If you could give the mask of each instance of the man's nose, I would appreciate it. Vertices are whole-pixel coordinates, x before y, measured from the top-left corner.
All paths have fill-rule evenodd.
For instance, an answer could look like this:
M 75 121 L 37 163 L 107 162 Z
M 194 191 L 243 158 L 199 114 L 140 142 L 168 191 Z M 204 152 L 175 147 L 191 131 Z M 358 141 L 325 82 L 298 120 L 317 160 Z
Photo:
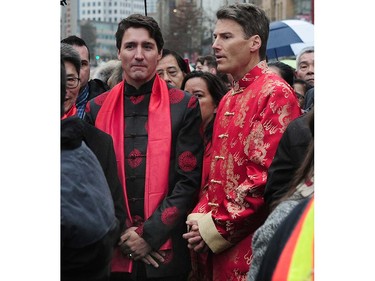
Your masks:
M 171 83 L 172 81 L 170 76 L 167 72 L 164 74 L 164 78 L 163 78 L 166 82 Z
M 141 47 L 138 47 L 136 50 L 135 54 L 135 58 L 139 60 L 139 59 L 143 59 L 143 52 Z
M 167 82 L 170 82 L 170 77 L 166 71 L 161 72 L 161 71 L 158 73 L 160 77 L 161 78 Z
M 217 49 L 218 47 L 218 41 L 217 43 L 218 39 L 216 37 L 213 41 L 212 46 L 213 49 Z

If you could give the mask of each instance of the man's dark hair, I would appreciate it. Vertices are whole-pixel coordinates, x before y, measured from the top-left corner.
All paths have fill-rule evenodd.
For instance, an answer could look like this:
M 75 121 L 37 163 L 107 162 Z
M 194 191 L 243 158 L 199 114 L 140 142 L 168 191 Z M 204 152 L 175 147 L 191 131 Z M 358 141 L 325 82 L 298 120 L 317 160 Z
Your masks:
M 273 61 L 268 63 L 268 66 L 273 66 L 278 68 L 280 72 L 282 78 L 291 86 L 293 86 L 294 80 L 295 69 L 291 66 L 285 63 L 278 61 Z
M 259 35 L 261 39 L 261 46 L 259 50 L 260 59 L 262 60 L 266 59 L 266 50 L 267 42 L 269 34 L 269 27 L 270 23 L 264 11 L 256 5 L 247 3 L 241 3 L 239 4 L 233 4 L 222 8 L 217 11 L 216 15 L 218 19 L 227 19 L 232 20 L 236 22 L 243 28 L 245 35 L 245 40 L 255 35 Z
M 204 65 L 205 57 L 206 56 L 200 56 L 196 59 L 195 66 L 198 62 L 201 63 L 203 65 Z
M 172 55 L 176 60 L 181 71 L 185 73 L 186 74 L 190 72 L 188 68 L 189 66 L 187 62 L 176 52 L 168 49 L 163 49 L 162 59 L 168 55 Z
M 86 47 L 88 51 L 88 56 L 90 61 L 90 51 L 88 47 L 83 39 L 74 35 L 73 35 L 71 36 L 70 36 L 61 40 L 61 43 L 65 43 L 74 46 L 72 45 L 80 46 L 84 46 Z
M 206 55 L 205 57 L 204 55 L 204 60 L 202 64 L 204 64 L 206 62 L 207 62 L 206 65 L 209 67 L 217 69 L 218 63 L 217 65 L 216 57 L 212 55 Z
M 164 43 L 163 37 L 159 26 L 157 22 L 151 17 L 146 16 L 139 14 L 134 14 L 124 19 L 118 24 L 118 28 L 115 35 L 116 39 L 116 46 L 119 51 L 121 48 L 121 44 L 123 36 L 126 30 L 131 27 L 136 28 L 145 28 L 149 33 L 150 37 L 154 39 L 156 42 L 159 54 L 162 49 L 163 49 Z

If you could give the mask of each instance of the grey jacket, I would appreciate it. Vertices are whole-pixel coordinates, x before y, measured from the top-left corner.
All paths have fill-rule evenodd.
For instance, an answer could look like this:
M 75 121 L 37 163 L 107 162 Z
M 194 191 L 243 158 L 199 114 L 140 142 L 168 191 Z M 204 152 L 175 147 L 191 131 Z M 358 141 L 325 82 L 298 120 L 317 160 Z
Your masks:
M 314 189 L 313 185 L 308 186 L 304 184 L 298 186 L 296 191 L 289 199 L 282 202 L 271 212 L 267 219 L 262 226 L 258 228 L 254 234 L 252 241 L 252 252 L 253 254 L 247 280 L 252 281 L 256 280 L 256 277 L 269 243 L 274 234 L 279 226 L 294 208 L 296 206 L 304 199 L 312 196 Z

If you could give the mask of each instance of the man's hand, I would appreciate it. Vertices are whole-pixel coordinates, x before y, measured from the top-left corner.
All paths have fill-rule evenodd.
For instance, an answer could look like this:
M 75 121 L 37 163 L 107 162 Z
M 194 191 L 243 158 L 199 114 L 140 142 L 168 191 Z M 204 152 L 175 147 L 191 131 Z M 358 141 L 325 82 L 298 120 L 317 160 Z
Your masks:
M 122 253 L 126 255 L 130 258 L 136 261 L 141 260 L 145 263 L 150 265 L 150 264 L 157 268 L 159 266 L 158 262 L 164 262 L 164 257 L 163 259 L 162 253 L 157 252 L 152 250 L 151 246 L 141 237 L 135 232 L 136 227 L 130 227 L 123 234 L 120 239 L 119 245 Z
M 206 252 L 210 249 L 209 248 L 203 239 L 200 234 L 198 225 L 197 221 L 187 221 L 186 223 L 189 227 L 190 231 L 184 234 L 183 233 L 183 238 L 187 240 L 188 244 L 188 248 L 193 250 L 196 252 Z
M 159 266 L 158 262 L 160 263 L 164 262 L 164 258 L 163 257 L 164 253 L 155 251 L 153 251 L 149 253 L 151 254 L 146 255 L 142 260 L 143 262 L 150 265 L 150 264 L 156 268 L 160 267 Z

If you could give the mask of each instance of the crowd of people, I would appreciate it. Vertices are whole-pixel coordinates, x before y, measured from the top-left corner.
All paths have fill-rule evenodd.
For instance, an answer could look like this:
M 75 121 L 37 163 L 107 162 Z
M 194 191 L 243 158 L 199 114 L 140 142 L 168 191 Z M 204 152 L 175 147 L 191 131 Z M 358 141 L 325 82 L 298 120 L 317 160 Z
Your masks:
M 266 49 L 270 22 L 264 11 L 254 4 L 233 4 L 219 8 L 213 34 L 212 55 L 199 56 L 192 70 L 187 60 L 174 51 L 164 48 L 164 40 L 159 24 L 151 17 L 135 13 L 120 21 L 115 34 L 118 60 L 113 60 L 98 68 L 90 76 L 90 51 L 84 40 L 74 35 L 64 38 L 61 45 L 61 280 L 163 281 L 292 280 L 313 280 L 314 144 L 314 47 L 304 48 L 296 57 L 296 69 L 279 61 L 267 62 Z M 306 260 L 292 259 L 297 255 L 306 255 Z M 299 233 L 302 239 L 293 239 Z

